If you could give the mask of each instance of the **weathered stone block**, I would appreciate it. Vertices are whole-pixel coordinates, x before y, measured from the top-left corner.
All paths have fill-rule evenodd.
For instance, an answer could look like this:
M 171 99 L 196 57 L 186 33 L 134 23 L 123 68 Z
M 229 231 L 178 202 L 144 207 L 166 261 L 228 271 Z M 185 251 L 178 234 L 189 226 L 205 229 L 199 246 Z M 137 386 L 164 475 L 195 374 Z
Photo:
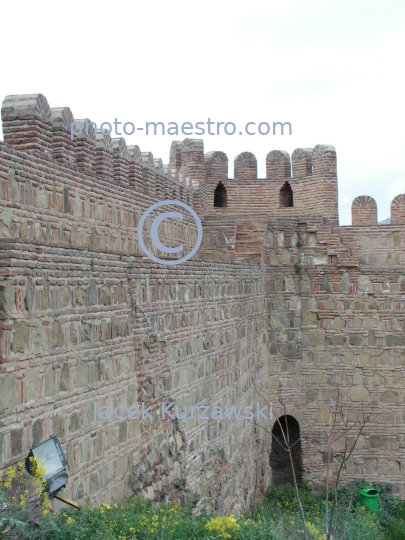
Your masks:
M 316 313 L 313 313 L 307 310 L 303 310 L 302 315 L 302 324 L 305 325 L 317 325 L 318 317 Z
M 371 435 L 369 441 L 370 439 L 370 448 L 375 449 L 380 449 L 384 448 L 384 444 L 385 438 L 383 435 Z
M 363 472 L 370 475 L 374 475 L 378 474 L 378 459 L 376 458 L 364 458 Z
M 349 291 L 349 283 L 350 285 L 349 278 L 349 274 L 346 272 L 344 272 L 341 280 L 339 284 L 339 292 L 344 293 L 350 292 Z
M 69 420 L 69 431 L 72 433 L 80 429 L 81 425 L 81 418 L 79 412 L 74 412 L 70 415 Z M 87 443 L 88 445 L 88 440 Z
M 45 375 L 45 397 L 49 397 L 54 395 L 55 391 L 55 389 L 54 370 L 52 366 L 50 366 L 46 368 Z
M 95 472 L 94 472 L 90 474 L 89 485 L 89 494 L 92 495 L 93 495 L 99 490 L 100 486 L 99 478 L 97 473 Z
M 361 368 L 355 368 L 354 373 L 354 384 L 360 386 L 363 384 L 363 369 Z
M 84 342 L 91 341 L 91 325 L 92 324 L 83 322 L 81 328 L 81 342 Z
M 405 346 L 405 339 L 401 336 L 396 335 L 392 334 L 390 334 L 386 336 L 386 343 L 387 347 L 400 347 Z
M 333 336 L 333 344 L 337 346 L 341 346 L 345 345 L 345 336 L 340 334 Z
M 289 276 L 288 275 L 285 279 L 285 290 L 290 292 L 295 291 L 295 287 L 294 278 Z
M 50 304 L 49 285 L 48 277 L 45 273 L 42 277 L 43 297 L 43 307 L 44 309 L 48 309 L 50 308 Z
M 58 414 L 56 414 L 53 418 L 53 428 L 52 430 L 53 434 L 58 435 L 58 437 L 64 437 L 65 435 L 65 419 L 64 415 Z
M 275 329 L 279 329 L 283 327 L 283 322 L 281 318 L 273 315 L 269 317 L 270 327 L 270 328 Z
M 321 291 L 330 292 L 331 289 L 330 288 L 329 282 L 326 274 L 324 274 L 323 277 L 320 289 Z
M 28 370 L 24 379 L 24 391 L 25 401 L 33 400 L 38 398 L 39 393 L 38 382 L 38 372 L 34 369 Z
M 14 305 L 14 298 L 13 287 L 10 282 L 0 284 L 0 311 L 9 312 L 13 309 Z
M 52 348 L 61 347 L 65 346 L 64 345 L 64 336 L 61 324 L 59 321 L 54 321 L 53 325 L 52 326 Z
M 380 401 L 383 403 L 398 403 L 399 401 L 399 397 L 398 392 L 391 390 L 387 390 L 381 394 Z
M 373 331 L 371 328 L 368 332 L 368 345 L 371 346 L 375 346 L 377 342 L 374 329 Z
M 389 351 L 383 351 L 381 355 L 379 356 L 378 361 L 380 364 L 387 365 L 389 364 L 391 360 L 391 356 Z
M 369 295 L 368 298 L 368 308 L 371 309 L 377 309 L 377 303 L 375 297 L 373 295 Z
M 333 358 L 331 353 L 328 351 L 324 353 L 321 358 L 322 363 L 330 364 L 331 363 Z
M 347 351 L 344 355 L 342 361 L 347 365 L 352 365 L 354 360 L 354 356 L 352 351 Z
M 59 295 L 60 308 L 62 309 L 66 308 L 69 304 L 70 292 L 69 288 L 67 286 L 63 286 L 60 290 Z
M 292 255 L 290 250 L 284 248 L 281 256 L 282 263 L 287 265 L 290 263 Z
M 43 423 L 42 419 L 39 418 L 34 421 L 32 427 L 32 443 L 34 446 L 38 444 L 42 441 L 43 437 Z
M 14 323 L 14 327 L 13 340 L 11 346 L 11 351 L 15 353 L 24 353 L 27 341 L 28 333 L 28 325 L 26 321 L 17 321 Z
M 308 331 L 308 343 L 310 346 L 314 346 L 321 345 L 325 342 L 325 330 L 323 329 L 312 329 Z
M 358 387 L 354 386 L 350 388 L 350 397 L 351 401 L 356 402 L 368 402 L 369 397 L 369 393 L 367 389 L 363 387 L 359 386 Z
M 23 451 L 23 428 L 18 428 L 20 429 L 12 429 L 10 433 L 10 437 L 11 455 L 14 456 L 20 455 Z
M 340 317 L 336 317 L 333 321 L 332 326 L 333 329 L 337 330 L 341 330 L 342 328 L 342 319 Z
M 125 442 L 127 439 L 127 420 L 126 420 L 119 423 L 118 438 L 118 442 L 121 443 Z
M 111 292 L 107 287 L 103 285 L 101 288 L 101 303 L 104 305 L 111 305 L 113 302 L 113 296 Z
M 370 349 L 366 348 L 365 348 L 360 352 L 359 357 L 360 364 L 365 365 L 371 365 L 372 361 L 372 353 Z
M 75 386 L 78 388 L 85 386 L 88 384 L 88 365 L 87 361 L 83 360 L 78 360 L 75 367 Z
M 361 346 L 363 343 L 363 338 L 361 334 L 350 334 L 349 339 L 349 341 L 350 345 L 355 346 Z
M 310 277 L 307 275 L 301 275 L 300 282 L 300 288 L 301 292 L 310 292 L 311 290 L 311 284 Z
M 358 278 L 358 290 L 361 292 L 365 293 L 369 293 L 373 291 L 373 286 L 371 281 L 369 277 L 364 275 L 360 275 Z
M 319 395 L 319 391 L 317 389 L 313 388 L 306 391 L 307 400 L 310 402 L 316 401 Z
M 89 288 L 89 305 L 94 305 L 98 304 L 98 297 L 96 281 L 95 279 L 91 279 L 90 281 Z
M 379 386 L 383 384 L 384 380 L 382 373 L 378 371 L 376 371 L 373 376 L 372 381 L 373 385 L 375 386 Z
M 64 362 L 61 369 L 60 378 L 60 390 L 63 391 L 68 391 L 70 386 L 70 371 L 69 364 L 68 362 Z

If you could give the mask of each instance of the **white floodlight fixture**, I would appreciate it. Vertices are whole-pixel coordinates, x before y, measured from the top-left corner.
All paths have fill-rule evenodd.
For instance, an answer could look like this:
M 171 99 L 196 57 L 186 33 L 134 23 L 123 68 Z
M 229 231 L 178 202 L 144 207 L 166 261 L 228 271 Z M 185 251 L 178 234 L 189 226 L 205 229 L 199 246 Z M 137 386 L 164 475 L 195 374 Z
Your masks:
M 26 459 L 25 466 L 27 471 L 30 475 L 35 476 L 35 467 L 30 459 L 33 457 L 39 461 L 39 465 L 45 467 L 45 472 L 42 479 L 46 481 L 46 489 L 50 497 L 55 497 L 59 491 L 65 487 L 68 480 L 68 476 L 66 472 L 67 465 L 67 461 L 63 452 L 57 436 L 55 435 L 43 442 L 31 448 L 29 454 Z

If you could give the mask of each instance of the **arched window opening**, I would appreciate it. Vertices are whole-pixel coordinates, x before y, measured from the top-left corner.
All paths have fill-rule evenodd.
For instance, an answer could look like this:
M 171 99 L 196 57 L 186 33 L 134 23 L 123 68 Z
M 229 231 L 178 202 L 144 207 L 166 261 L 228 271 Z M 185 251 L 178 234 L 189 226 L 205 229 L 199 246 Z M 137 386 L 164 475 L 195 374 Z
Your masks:
M 280 207 L 293 207 L 293 192 L 289 183 L 287 182 L 286 181 L 280 190 Z
M 214 193 L 214 207 L 226 207 L 227 205 L 227 193 L 225 185 L 220 181 L 217 186 Z
M 287 415 L 279 418 L 279 422 L 276 420 L 272 430 L 272 449 L 270 455 L 270 465 L 272 468 L 272 483 L 280 486 L 284 486 L 288 483 L 293 485 L 293 473 L 291 467 L 290 459 L 282 433 L 282 428 L 286 437 L 288 428 L 289 440 L 289 446 L 291 449 L 292 458 L 296 479 L 298 484 L 302 484 L 302 459 L 299 422 L 294 417 Z

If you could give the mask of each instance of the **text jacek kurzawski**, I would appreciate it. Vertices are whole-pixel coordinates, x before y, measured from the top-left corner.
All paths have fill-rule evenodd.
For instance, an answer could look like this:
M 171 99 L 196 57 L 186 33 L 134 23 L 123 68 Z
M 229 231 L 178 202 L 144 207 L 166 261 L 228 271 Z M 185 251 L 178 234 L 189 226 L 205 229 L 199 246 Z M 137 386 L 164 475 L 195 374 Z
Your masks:
M 163 402 L 161 405 L 161 419 L 168 418 L 182 420 L 187 418 L 203 420 L 221 420 L 226 419 L 233 420 L 243 419 L 254 420 L 268 420 L 273 418 L 272 404 L 261 406 L 259 402 L 254 405 L 244 406 L 246 407 L 238 406 L 203 405 L 180 408 L 173 402 Z M 151 413 L 152 406 L 146 407 L 143 401 L 139 407 L 134 405 L 127 408 L 120 406 L 113 408 L 106 406 L 102 406 L 98 411 L 98 403 L 94 401 L 94 418 L 91 424 L 95 424 L 98 421 L 116 419 L 121 420 L 152 419 Z

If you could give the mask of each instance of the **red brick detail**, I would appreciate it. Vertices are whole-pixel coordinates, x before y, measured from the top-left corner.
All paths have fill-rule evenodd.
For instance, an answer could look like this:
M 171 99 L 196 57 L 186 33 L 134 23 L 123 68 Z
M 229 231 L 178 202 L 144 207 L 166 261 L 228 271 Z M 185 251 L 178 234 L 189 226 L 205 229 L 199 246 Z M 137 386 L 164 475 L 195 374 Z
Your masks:
M 52 157 L 52 132 L 51 111 L 47 99 L 41 94 L 32 94 L 30 95 L 8 95 L 3 101 L 1 112 L 3 126 L 4 142 L 14 147 L 18 150 L 31 153 L 39 157 L 43 157 L 48 159 Z
M 352 225 L 377 225 L 377 206 L 376 201 L 372 197 L 368 196 L 360 196 L 355 198 L 352 204 Z
M 405 224 L 405 194 L 399 194 L 392 200 L 391 207 L 391 224 Z
M 243 152 L 236 157 L 234 161 L 234 178 L 237 180 L 257 180 L 257 159 L 252 153 L 248 152 Z
M 291 177 L 291 166 L 290 157 L 287 151 L 280 150 L 273 150 L 267 154 L 266 159 L 266 179 L 277 180 Z

